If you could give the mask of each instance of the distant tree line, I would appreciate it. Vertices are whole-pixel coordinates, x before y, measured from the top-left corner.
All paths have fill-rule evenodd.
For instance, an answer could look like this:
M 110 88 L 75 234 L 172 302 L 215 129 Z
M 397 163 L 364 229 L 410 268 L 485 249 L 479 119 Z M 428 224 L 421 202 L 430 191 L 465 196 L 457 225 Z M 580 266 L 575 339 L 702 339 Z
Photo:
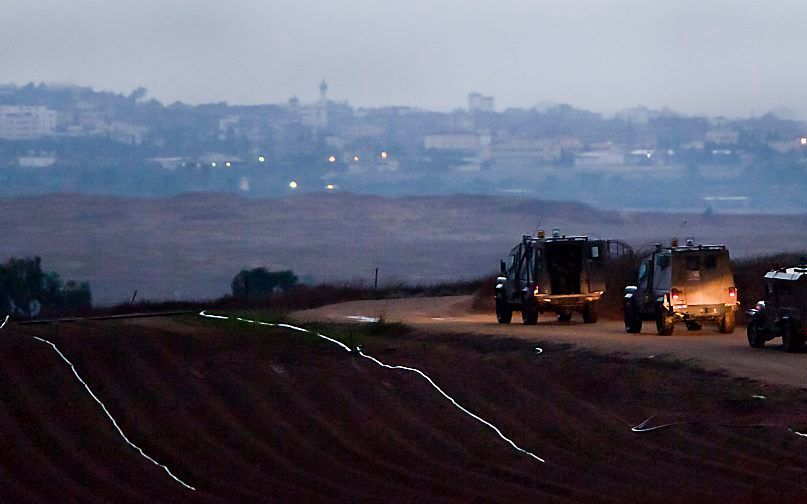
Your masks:
M 40 312 L 55 313 L 74 313 L 91 308 L 92 296 L 88 282 L 63 281 L 57 272 L 46 273 L 42 269 L 40 256 L 31 258 L 12 258 L 0 265 L 0 313 L 25 317 L 38 316 Z

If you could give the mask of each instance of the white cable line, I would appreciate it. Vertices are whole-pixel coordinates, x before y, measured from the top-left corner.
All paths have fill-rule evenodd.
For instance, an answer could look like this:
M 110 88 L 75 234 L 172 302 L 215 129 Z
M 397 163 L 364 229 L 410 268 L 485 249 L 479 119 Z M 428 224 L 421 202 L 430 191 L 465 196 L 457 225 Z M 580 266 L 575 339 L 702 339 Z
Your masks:
M 461 405 L 441 388 L 427 375 L 419 369 L 403 366 L 394 366 L 386 364 L 373 357 L 362 352 L 360 347 L 356 347 L 356 353 L 360 356 L 370 360 L 382 367 L 389 369 L 395 369 L 404 370 L 416 373 L 428 381 L 430 385 L 462 412 L 478 421 L 491 429 L 502 439 L 518 451 L 523 453 L 543 463 L 544 459 L 520 447 L 513 441 L 504 435 L 500 429 L 491 423 L 470 411 Z M 314 332 L 304 328 L 282 323 L 271 323 L 251 320 L 238 317 L 233 317 L 239 321 L 266 326 L 286 328 L 301 332 L 312 334 L 338 345 L 348 352 L 353 352 L 352 349 L 342 342 L 319 333 Z M 216 315 L 207 314 L 205 310 L 198 314 L 203 317 L 219 319 L 229 319 L 229 317 Z
M 803 437 L 807 437 L 807 433 L 802 433 L 794 430 L 790 428 L 788 428 L 789 431 L 798 436 Z
M 536 355 L 540 355 L 544 351 L 543 349 L 539 347 L 535 347 Z
M 636 426 L 631 427 L 631 431 L 634 432 L 639 433 L 652 431 L 676 425 L 682 424 L 684 422 L 679 422 L 669 423 L 651 427 L 645 427 L 654 417 L 650 417 Z
M 360 347 L 356 348 L 359 355 L 372 361 L 382 367 L 389 369 L 398 369 L 416 373 L 429 382 L 429 384 L 448 400 L 456 407 L 467 415 L 477 420 L 494 431 L 499 437 L 509 444 L 515 449 L 543 463 L 544 459 L 520 447 L 514 442 L 503 434 L 499 428 L 475 414 L 471 412 L 461 405 L 453 398 L 445 392 L 427 375 L 418 369 L 399 365 L 389 365 L 384 363 L 373 357 L 363 353 Z
M 167 474 L 176 481 L 188 489 L 195 491 L 197 489 L 186 483 L 173 474 L 168 467 L 158 462 L 147 454 L 138 446 L 131 442 L 119 426 L 115 419 L 110 413 L 104 404 L 93 392 L 88 385 L 82 378 L 77 371 L 75 367 L 59 349 L 54 343 L 36 336 L 32 337 L 51 346 L 58 354 L 70 367 L 73 373 L 85 388 L 90 395 L 100 406 L 115 428 L 126 443 L 135 449 L 145 458 L 154 464 L 164 469 Z
M 10 317 L 9 315 L 6 315 L 4 320 L 0 326 L 0 330 L 1 329 L 5 326 L 8 321 Z

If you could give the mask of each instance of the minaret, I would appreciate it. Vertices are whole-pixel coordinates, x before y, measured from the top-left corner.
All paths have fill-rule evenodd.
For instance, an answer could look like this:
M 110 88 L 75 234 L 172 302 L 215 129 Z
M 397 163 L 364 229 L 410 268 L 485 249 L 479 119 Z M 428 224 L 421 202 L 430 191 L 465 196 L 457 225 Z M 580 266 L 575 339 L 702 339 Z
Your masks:
M 320 93 L 320 102 L 323 104 L 327 104 L 327 94 L 328 86 L 325 80 L 323 79 L 319 87 Z

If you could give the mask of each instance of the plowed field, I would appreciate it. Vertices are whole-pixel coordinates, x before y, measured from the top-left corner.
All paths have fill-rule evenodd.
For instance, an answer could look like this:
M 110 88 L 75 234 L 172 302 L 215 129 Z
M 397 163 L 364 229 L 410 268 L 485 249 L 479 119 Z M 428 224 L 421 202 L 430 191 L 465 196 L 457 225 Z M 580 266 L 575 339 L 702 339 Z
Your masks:
M 446 335 L 412 331 L 396 325 L 371 328 L 332 326 L 320 329 L 387 363 L 421 368 L 460 403 L 498 427 L 521 446 L 546 459 L 543 464 L 514 450 L 491 430 L 459 411 L 414 373 L 384 369 L 317 338 L 288 330 L 240 325 L 233 322 L 181 317 L 130 321 L 66 323 L 56 326 L 8 326 L 0 332 L 0 366 L 1 500 L 39 502 L 203 501 L 260 502 L 283 500 L 396 501 L 588 501 L 787 500 L 806 497 L 807 440 L 790 432 L 807 424 L 807 401 L 800 390 L 731 378 L 668 360 L 604 356 L 559 344 L 546 345 L 540 355 L 524 340 L 460 334 Z M 133 442 L 198 491 L 187 490 L 125 443 L 61 358 L 34 334 L 54 342 L 71 361 Z M 650 417 L 652 425 L 681 422 L 655 431 L 635 434 L 630 428 Z

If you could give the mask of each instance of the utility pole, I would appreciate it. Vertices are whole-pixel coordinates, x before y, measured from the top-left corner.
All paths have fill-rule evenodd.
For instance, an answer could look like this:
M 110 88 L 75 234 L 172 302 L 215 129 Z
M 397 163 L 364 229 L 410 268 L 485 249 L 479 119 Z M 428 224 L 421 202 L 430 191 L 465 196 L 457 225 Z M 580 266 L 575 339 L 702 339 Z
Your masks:
M 374 291 L 378 289 L 378 272 L 379 270 L 377 266 L 375 269 Z

